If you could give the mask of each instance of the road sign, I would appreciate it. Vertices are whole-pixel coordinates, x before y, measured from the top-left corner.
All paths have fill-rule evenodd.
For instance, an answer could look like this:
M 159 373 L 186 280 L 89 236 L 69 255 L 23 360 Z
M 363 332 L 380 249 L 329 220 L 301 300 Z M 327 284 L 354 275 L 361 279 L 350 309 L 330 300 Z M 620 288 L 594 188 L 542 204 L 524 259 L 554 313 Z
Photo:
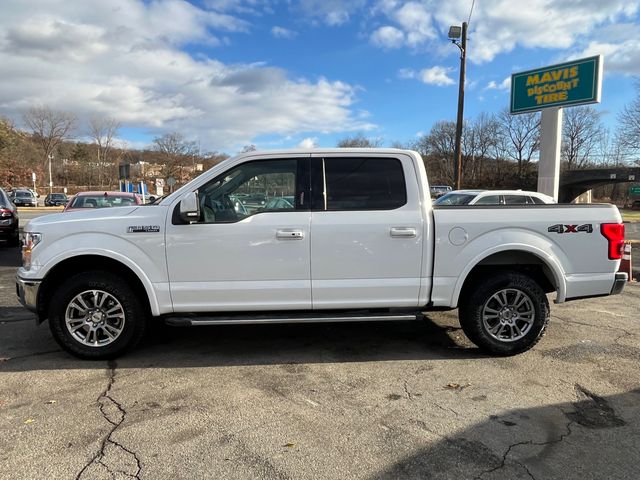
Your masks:
M 32 181 L 35 182 L 36 180 L 36 176 L 35 172 L 32 172 Z
M 169 177 L 167 180 L 167 184 L 171 187 L 173 187 L 177 182 L 175 178 L 173 177 Z
M 629 193 L 632 195 L 640 195 L 640 186 L 631 186 L 629 189 Z
M 603 63 L 602 55 L 586 58 L 517 73 L 511 75 L 511 95 L 510 110 L 512 114 L 521 113 L 540 110 L 547 107 L 559 107 L 600 102 Z

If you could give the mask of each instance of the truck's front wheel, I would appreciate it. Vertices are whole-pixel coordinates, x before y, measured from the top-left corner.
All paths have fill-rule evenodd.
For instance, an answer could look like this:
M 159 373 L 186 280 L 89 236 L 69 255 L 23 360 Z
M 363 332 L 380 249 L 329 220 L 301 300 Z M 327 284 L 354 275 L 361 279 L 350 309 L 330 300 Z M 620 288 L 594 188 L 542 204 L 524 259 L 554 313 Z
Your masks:
M 49 310 L 49 322 L 51 331 L 56 341 L 68 352 L 81 358 L 92 359 L 103 359 L 114 358 L 137 344 L 144 334 L 146 320 L 144 310 L 125 280 L 108 271 L 78 273 L 66 281 L 54 293 Z
M 523 352 L 533 347 L 544 334 L 549 318 L 549 305 L 545 293 L 536 282 L 526 275 L 516 272 L 501 272 L 493 276 L 467 288 L 459 306 L 459 317 L 462 328 L 469 339 L 484 351 L 499 355 L 512 355 Z

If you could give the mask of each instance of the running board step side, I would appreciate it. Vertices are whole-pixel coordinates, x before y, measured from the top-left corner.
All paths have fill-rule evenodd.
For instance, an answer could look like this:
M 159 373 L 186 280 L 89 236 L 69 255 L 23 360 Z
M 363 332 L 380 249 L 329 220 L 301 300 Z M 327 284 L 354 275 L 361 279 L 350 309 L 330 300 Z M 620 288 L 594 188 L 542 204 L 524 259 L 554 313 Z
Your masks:
M 415 313 L 381 314 L 322 314 L 318 313 L 314 314 L 305 314 L 293 315 L 290 313 L 286 315 L 264 315 L 266 314 L 254 315 L 247 314 L 239 315 L 211 315 L 207 316 L 203 315 L 172 315 L 164 318 L 166 324 L 173 326 L 200 326 L 223 325 L 252 324 L 309 323 L 338 322 L 358 322 L 381 321 L 409 321 L 416 320 L 423 317 L 420 312 Z

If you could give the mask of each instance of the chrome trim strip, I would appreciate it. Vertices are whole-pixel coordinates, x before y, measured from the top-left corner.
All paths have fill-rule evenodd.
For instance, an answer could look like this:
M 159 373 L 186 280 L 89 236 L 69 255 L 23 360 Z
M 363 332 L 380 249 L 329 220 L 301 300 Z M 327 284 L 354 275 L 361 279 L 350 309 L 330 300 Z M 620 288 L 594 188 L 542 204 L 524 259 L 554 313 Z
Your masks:
M 408 321 L 417 319 L 417 315 L 386 315 L 364 316 L 334 316 L 304 317 L 260 318 L 232 318 L 220 316 L 218 320 L 214 317 L 201 317 L 201 319 L 190 317 L 171 316 L 166 318 L 167 324 L 180 325 L 200 326 L 223 325 L 246 324 L 268 324 L 291 323 L 314 323 L 337 322 L 355 322 L 378 321 L 391 321 L 395 320 Z
M 33 312 L 37 313 L 37 301 L 39 289 L 42 282 L 41 280 L 27 280 L 16 276 L 16 293 L 21 304 L 27 309 Z

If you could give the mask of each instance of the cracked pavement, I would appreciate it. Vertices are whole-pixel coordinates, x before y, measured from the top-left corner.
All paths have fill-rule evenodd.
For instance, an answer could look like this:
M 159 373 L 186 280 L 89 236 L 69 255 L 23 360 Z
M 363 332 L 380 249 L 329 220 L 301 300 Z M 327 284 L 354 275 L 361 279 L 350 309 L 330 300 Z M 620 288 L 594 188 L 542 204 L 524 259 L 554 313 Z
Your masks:
M 317 325 L 229 326 L 194 329 L 170 328 L 155 332 L 137 350 L 115 362 L 80 361 L 57 349 L 46 324 L 37 327 L 31 315 L 17 306 L 13 278 L 18 255 L 0 247 L 0 478 L 152 479 L 195 478 L 228 479 L 366 479 L 637 479 L 640 457 L 640 284 L 629 284 L 623 295 L 554 305 L 548 333 L 532 351 L 510 358 L 487 357 L 477 352 L 457 326 L 456 312 L 431 313 L 424 322 Z

